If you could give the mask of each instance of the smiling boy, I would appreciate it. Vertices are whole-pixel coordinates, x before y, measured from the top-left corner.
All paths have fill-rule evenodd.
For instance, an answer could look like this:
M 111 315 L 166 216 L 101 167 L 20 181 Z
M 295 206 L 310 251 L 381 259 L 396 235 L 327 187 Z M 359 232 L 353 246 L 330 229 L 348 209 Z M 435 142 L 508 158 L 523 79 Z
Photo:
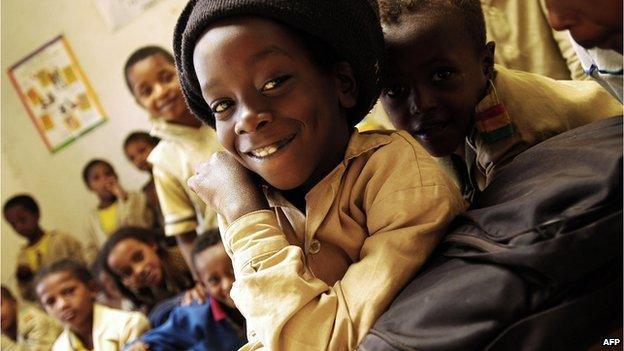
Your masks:
M 230 295 L 247 321 L 249 344 L 243 349 L 352 350 L 408 279 L 416 273 L 433 250 L 451 219 L 465 206 L 453 182 L 442 173 L 424 150 L 406 133 L 386 132 L 359 133 L 352 127 L 365 116 L 378 96 L 385 67 L 382 35 L 374 1 L 350 0 L 328 2 L 239 0 L 227 1 L 190 1 L 177 23 L 174 47 L 183 90 L 193 113 L 214 128 L 227 153 L 216 153 L 189 182 L 192 188 L 221 214 L 223 245 L 232 259 L 236 279 Z

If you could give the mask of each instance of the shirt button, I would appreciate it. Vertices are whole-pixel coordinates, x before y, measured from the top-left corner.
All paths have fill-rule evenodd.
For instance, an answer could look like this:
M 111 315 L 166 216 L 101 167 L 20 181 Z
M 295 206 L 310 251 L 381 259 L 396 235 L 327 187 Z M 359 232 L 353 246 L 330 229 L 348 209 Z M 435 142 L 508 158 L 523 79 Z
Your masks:
M 319 252 L 321 248 L 321 244 L 319 240 L 315 239 L 314 239 L 310 242 L 309 253 L 311 254 L 315 254 Z

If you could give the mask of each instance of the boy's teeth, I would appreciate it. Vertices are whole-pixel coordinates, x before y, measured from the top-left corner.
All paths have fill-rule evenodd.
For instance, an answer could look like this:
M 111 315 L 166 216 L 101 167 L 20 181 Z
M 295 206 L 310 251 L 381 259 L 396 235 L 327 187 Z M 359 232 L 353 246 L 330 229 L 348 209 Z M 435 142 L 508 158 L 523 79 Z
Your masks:
M 251 151 L 251 154 L 256 157 L 266 157 L 274 153 L 278 150 L 278 148 L 275 144 L 254 150 Z

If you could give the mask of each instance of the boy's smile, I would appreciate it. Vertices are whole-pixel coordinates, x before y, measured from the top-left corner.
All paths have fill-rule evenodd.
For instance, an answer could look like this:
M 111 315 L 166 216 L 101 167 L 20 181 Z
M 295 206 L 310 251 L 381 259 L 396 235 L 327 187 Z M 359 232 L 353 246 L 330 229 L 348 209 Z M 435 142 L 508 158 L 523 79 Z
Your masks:
M 297 37 L 275 22 L 259 18 L 236 18 L 219 22 L 206 32 L 196 45 L 194 53 L 194 65 L 204 98 L 214 113 L 219 141 L 239 162 L 278 189 L 287 190 L 302 186 L 311 187 L 336 166 L 344 154 L 350 133 L 342 111 L 350 101 L 340 90 L 334 73 L 322 70 L 316 63 L 312 62 L 310 56 Z
M 485 94 L 489 74 L 492 68 L 488 63 L 493 54 L 493 45 L 490 52 L 488 48 L 480 52 L 463 28 L 455 23 L 444 21 L 433 15 L 412 15 L 400 24 L 383 27 L 389 54 L 389 78 L 381 98 L 384 107 L 396 128 L 409 131 L 429 153 L 438 157 L 449 155 L 462 145 L 472 126 L 475 107 Z

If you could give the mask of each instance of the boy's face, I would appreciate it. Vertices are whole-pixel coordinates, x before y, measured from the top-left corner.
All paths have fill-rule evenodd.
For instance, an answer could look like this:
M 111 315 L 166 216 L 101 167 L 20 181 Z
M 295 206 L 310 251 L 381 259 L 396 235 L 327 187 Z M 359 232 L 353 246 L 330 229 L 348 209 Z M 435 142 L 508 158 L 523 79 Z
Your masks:
M 195 255 L 194 260 L 195 268 L 199 278 L 202 283 L 207 289 L 209 294 L 220 302 L 232 308 L 237 308 L 230 296 L 232 285 L 235 280 L 231 261 L 226 252 L 222 244 L 218 244 L 204 250 Z
M 255 17 L 222 21 L 206 32 L 196 45 L 194 53 L 194 65 L 204 99 L 214 113 L 219 141 L 242 165 L 259 175 L 276 188 L 286 190 L 315 184 L 342 159 L 349 136 L 349 131 L 346 119 L 341 110 L 355 105 L 355 96 L 339 88 L 339 80 L 336 72 L 325 72 L 312 62 L 308 54 L 297 38 L 276 22 Z
M 91 288 L 68 272 L 62 272 L 50 273 L 38 283 L 36 287 L 36 291 L 40 301 L 46 312 L 74 330 L 89 323 L 93 313 L 93 304 L 95 299 L 96 293 L 95 289 Z
M 160 285 L 163 279 L 162 270 L 162 263 L 158 255 L 156 246 L 147 244 L 138 240 L 132 238 L 128 238 L 117 243 L 110 253 L 107 259 L 107 263 L 114 273 L 120 277 L 122 283 L 126 286 L 139 288 Z
M 0 321 L 2 332 L 6 333 L 13 327 L 16 322 L 17 309 L 16 302 L 12 299 L 3 295 L 2 294 L 2 299 L 0 304 L 1 306 L 1 321 Z
M 98 163 L 90 168 L 88 175 L 88 188 L 94 192 L 102 200 L 107 200 L 111 199 L 115 196 L 111 190 L 112 185 L 117 182 L 117 177 L 114 171 L 109 166 L 104 164 Z
M 144 171 L 151 171 L 152 167 L 150 163 L 146 160 L 154 147 L 153 145 L 143 140 L 136 140 L 129 143 L 125 148 L 125 154 L 128 160 L 134 164 L 137 169 Z
M 185 122 L 188 118 L 195 120 L 188 112 L 177 76 L 175 66 L 166 60 L 161 54 L 155 54 L 137 62 L 128 69 L 128 79 L 132 88 L 132 92 L 138 104 L 144 108 L 155 118 L 160 118 L 169 123 L 174 123 Z
M 546 4 L 549 12 L 549 22 L 554 30 L 569 30 L 572 36 L 578 44 L 584 47 L 589 48 L 599 47 L 605 49 L 611 49 L 622 53 L 622 19 L 623 5 L 622 0 L 546 0 Z
M 405 18 L 401 24 L 384 27 L 384 34 L 389 53 L 389 74 L 386 87 L 382 93 L 381 99 L 383 106 L 396 128 L 408 131 L 429 153 L 437 157 L 450 155 L 463 143 L 472 126 L 475 107 L 484 95 L 491 66 L 486 65 L 486 53 L 477 53 L 472 40 L 456 22 L 412 14 L 412 18 Z
M 32 238 L 36 237 L 39 232 L 39 214 L 33 213 L 20 205 L 12 206 L 6 209 L 4 213 L 5 218 L 16 232 L 21 236 L 29 240 Z

